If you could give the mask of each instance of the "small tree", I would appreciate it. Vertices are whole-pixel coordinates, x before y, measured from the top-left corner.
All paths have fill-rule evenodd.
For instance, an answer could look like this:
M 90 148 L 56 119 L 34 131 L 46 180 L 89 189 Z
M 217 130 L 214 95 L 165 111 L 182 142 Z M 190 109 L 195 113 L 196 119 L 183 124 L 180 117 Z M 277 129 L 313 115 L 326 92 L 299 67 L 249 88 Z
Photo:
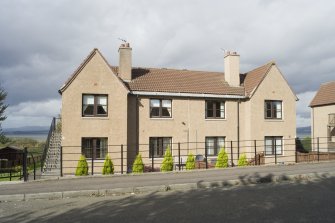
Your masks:
M 195 169 L 195 157 L 191 152 L 188 156 L 186 163 L 186 170 L 191 170 Z
M 138 154 L 136 157 L 136 158 L 133 164 L 132 171 L 134 173 L 143 173 L 144 171 L 144 165 L 142 159 L 141 154 Z
M 102 173 L 103 175 L 114 174 L 114 166 L 112 161 L 110 157 L 109 156 L 108 154 L 105 159 Z
M 173 159 L 171 151 L 169 146 L 168 146 L 165 152 L 164 158 L 162 163 L 161 170 L 163 172 L 172 171 L 173 169 Z
M 3 134 L 2 130 L 1 123 L 7 118 L 4 113 L 8 105 L 5 104 L 5 100 L 7 96 L 7 92 L 0 86 L 0 143 L 7 143 L 8 141 L 7 137 Z
M 239 158 L 238 162 L 238 166 L 247 166 L 248 164 L 247 157 L 246 159 L 246 154 L 242 154 Z
M 78 176 L 83 176 L 88 175 L 88 164 L 85 156 L 83 155 L 81 155 L 77 166 L 75 175 Z
M 224 148 L 221 148 L 221 149 L 218 155 L 217 161 L 215 167 L 216 168 L 224 168 L 228 167 L 228 154 L 226 153 Z

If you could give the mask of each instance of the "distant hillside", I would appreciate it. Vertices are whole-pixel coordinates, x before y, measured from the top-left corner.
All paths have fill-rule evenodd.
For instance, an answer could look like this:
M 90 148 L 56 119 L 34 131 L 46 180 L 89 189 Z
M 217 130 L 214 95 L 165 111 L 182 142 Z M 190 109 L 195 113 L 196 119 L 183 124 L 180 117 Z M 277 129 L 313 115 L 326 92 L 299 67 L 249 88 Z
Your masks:
M 43 126 L 24 126 L 26 127 L 12 128 L 4 128 L 3 131 L 5 134 L 10 135 L 30 134 L 47 134 L 49 130 L 49 127 Z
M 311 136 L 311 126 L 306 126 L 308 127 L 299 127 L 296 129 L 297 133 L 297 137 L 303 138 L 301 137 Z

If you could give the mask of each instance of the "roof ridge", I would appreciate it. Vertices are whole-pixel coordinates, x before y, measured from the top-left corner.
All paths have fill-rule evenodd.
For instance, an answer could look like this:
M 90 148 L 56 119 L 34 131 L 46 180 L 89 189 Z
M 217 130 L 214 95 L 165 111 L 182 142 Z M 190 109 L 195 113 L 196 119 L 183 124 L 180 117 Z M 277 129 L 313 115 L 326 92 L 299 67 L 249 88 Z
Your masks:
M 187 72 L 185 71 L 193 72 L 197 72 L 214 73 L 220 73 L 224 74 L 224 72 L 222 71 L 212 71 L 200 70 L 180 69 L 173 68 L 169 68 L 161 67 L 163 68 L 153 67 L 139 67 L 135 66 L 131 68 L 134 69 L 148 69 L 148 70 L 152 69 L 159 70 L 167 70 L 182 71 Z M 120 66 L 109 65 L 112 67 L 118 68 Z
M 244 74 L 246 74 L 254 71 L 258 69 L 260 69 L 267 66 L 272 65 L 276 65 L 276 62 L 274 60 L 270 60 L 269 62 L 264 64 L 249 71 Z
M 323 83 L 322 82 L 320 86 L 322 86 L 330 84 L 335 83 L 335 80 L 331 81 L 330 81 Z

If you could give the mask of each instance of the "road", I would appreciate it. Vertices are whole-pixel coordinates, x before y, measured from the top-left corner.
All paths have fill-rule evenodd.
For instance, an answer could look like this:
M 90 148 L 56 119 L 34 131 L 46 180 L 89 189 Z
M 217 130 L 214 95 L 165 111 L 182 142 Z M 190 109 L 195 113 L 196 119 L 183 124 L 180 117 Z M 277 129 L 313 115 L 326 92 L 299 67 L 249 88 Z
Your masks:
M 77 223 L 82 222 L 98 223 L 105 222 L 163 222 L 237 222 L 334 222 L 335 216 L 335 178 L 330 178 L 317 181 L 300 183 L 294 182 L 258 184 L 228 188 L 201 189 L 188 191 L 176 191 L 129 195 L 125 196 L 85 197 L 55 200 L 32 200 L 24 202 L 14 202 L 0 203 L 0 222 L 44 223 L 61 222 Z
M 135 175 L 103 176 L 98 176 L 78 178 L 69 178 L 65 177 L 60 180 L 36 181 L 31 181 L 26 183 L 10 184 L 4 184 L 0 185 L 0 195 L 55 192 L 106 189 L 135 187 L 164 185 L 190 183 L 213 182 L 225 182 L 229 180 L 237 180 L 241 181 L 241 184 L 248 184 L 249 181 L 254 178 L 270 178 L 274 176 L 283 176 L 305 174 L 314 174 L 321 177 L 322 174 L 331 172 L 335 174 L 335 162 L 324 162 L 320 163 L 301 164 L 291 165 L 263 166 L 240 168 L 215 169 L 196 171 L 188 171 L 169 173 L 159 173 Z

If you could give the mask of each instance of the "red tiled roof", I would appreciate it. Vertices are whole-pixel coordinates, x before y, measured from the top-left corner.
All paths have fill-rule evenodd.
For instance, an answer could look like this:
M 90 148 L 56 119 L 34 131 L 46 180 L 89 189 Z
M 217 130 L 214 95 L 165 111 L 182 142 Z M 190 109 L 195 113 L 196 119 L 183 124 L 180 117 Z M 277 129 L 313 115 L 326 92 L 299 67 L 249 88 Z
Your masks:
M 310 104 L 310 107 L 312 107 L 326 105 L 335 104 L 335 81 L 333 81 L 331 82 L 325 83 L 320 86 L 320 88 L 313 99 Z
M 249 72 L 245 74 L 244 82 L 243 83 L 245 90 L 247 96 L 252 96 L 253 92 L 254 92 L 265 77 L 269 70 L 270 70 L 271 66 L 275 64 L 273 61 L 270 62 Z
M 132 80 L 129 82 L 124 82 L 119 78 L 122 83 L 131 91 L 159 92 L 180 93 L 209 94 L 243 96 L 251 97 L 253 92 L 255 91 L 266 75 L 274 62 L 270 62 L 245 74 L 241 74 L 241 87 L 231 87 L 225 80 L 223 72 L 194 71 L 186 70 L 181 70 L 161 68 L 132 68 Z M 90 59 L 98 52 L 103 57 L 101 53 L 95 48 L 64 84 L 59 91 L 61 93 L 67 88 Z M 109 65 L 114 74 L 118 75 L 118 67 Z M 104 58 L 105 62 L 108 63 Z
M 224 73 L 218 72 L 196 71 L 185 70 L 149 68 L 132 68 L 132 81 L 127 83 L 126 84 L 131 91 L 163 92 L 186 93 L 218 94 L 219 95 L 237 95 L 244 96 L 244 87 L 231 87 L 224 79 Z M 116 74 L 118 70 L 117 67 L 112 67 L 112 69 Z

